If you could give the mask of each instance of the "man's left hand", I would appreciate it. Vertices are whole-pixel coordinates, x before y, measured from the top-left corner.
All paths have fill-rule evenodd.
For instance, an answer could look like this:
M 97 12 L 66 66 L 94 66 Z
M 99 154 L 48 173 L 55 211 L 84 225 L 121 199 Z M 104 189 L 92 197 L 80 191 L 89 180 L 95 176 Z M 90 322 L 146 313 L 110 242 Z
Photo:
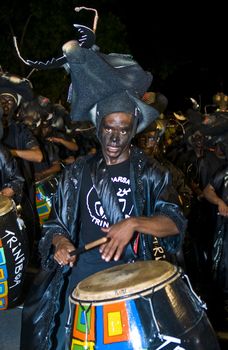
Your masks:
M 131 218 L 130 218 L 123 220 L 113 225 L 108 228 L 102 228 L 102 231 L 107 233 L 107 237 L 110 237 L 111 239 L 109 242 L 102 245 L 101 246 L 99 250 L 101 254 L 103 259 L 108 262 L 109 261 L 113 258 L 114 258 L 115 262 L 119 260 L 123 251 L 125 247 L 129 242 L 133 236 L 134 230 Z

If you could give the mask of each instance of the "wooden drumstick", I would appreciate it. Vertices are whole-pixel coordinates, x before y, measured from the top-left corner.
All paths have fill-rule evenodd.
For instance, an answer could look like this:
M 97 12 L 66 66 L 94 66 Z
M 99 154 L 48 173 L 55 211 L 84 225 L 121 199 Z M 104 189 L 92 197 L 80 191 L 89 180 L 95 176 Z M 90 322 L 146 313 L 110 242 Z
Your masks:
M 72 256 L 77 255 L 83 252 L 91 249 L 95 247 L 108 242 L 112 238 L 108 237 L 104 237 L 102 238 L 97 240 L 89 243 L 73 251 L 72 251 L 69 253 L 71 257 Z

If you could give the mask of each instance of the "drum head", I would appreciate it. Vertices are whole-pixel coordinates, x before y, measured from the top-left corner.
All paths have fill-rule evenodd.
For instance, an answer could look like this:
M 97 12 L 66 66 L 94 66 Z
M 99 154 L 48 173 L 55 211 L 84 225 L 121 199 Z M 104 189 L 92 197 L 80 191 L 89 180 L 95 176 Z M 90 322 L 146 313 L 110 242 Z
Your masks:
M 9 198 L 5 196 L 0 194 L 0 216 L 2 216 L 6 214 L 12 210 L 14 206 L 13 201 Z
M 163 288 L 165 284 L 174 280 L 179 277 L 178 267 L 171 264 L 165 261 L 138 261 L 138 262 L 116 266 L 97 273 L 87 278 L 80 282 L 71 295 L 71 302 L 102 302 L 116 299 L 117 301 L 122 298 L 126 299 L 127 297 L 135 298 L 141 295 L 145 295 L 153 291 Z
M 56 174 L 52 174 L 42 179 L 35 182 L 36 185 L 42 184 L 49 181 L 56 178 L 55 177 Z

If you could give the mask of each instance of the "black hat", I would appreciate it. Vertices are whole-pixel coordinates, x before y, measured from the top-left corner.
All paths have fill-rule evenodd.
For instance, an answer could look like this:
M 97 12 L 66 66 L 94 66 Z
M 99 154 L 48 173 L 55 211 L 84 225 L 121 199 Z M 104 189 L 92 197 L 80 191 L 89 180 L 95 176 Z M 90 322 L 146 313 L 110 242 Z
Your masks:
M 152 107 L 145 104 L 141 99 L 153 80 L 151 73 L 144 71 L 142 67 L 129 55 L 117 54 L 112 54 L 106 55 L 91 49 L 82 48 L 77 41 L 70 41 L 63 45 L 63 51 L 68 63 L 71 76 L 72 85 L 71 116 L 71 120 L 92 120 L 96 126 L 101 117 L 114 112 L 128 112 L 135 116 L 136 109 L 140 124 L 136 132 L 140 131 L 159 116 L 159 113 Z
M 106 98 L 109 106 L 109 113 L 113 112 L 110 102 L 110 100 L 119 101 L 125 94 L 125 101 L 131 99 L 134 105 L 139 111 L 139 121 L 138 132 L 148 125 L 150 119 L 151 124 L 159 115 L 154 107 L 146 105 L 141 99 L 150 86 L 153 78 L 151 73 L 144 70 L 130 55 L 113 53 L 108 54 L 104 54 L 99 51 L 97 46 L 94 45 L 90 48 L 82 47 L 78 41 L 73 40 L 64 44 L 62 48 L 63 52 L 63 56 L 58 60 L 53 59 L 45 63 L 40 62 L 24 61 L 26 64 L 39 69 L 48 69 L 63 65 L 66 70 L 71 74 L 71 83 L 69 91 L 68 100 L 71 104 L 70 118 L 74 121 L 93 121 L 96 125 L 97 121 L 97 111 L 99 111 L 101 104 L 99 104 L 99 109 L 97 109 L 98 102 L 104 103 Z
M 33 91 L 31 82 L 27 79 L 11 74 L 7 73 L 0 75 L 0 94 L 9 94 L 13 96 L 18 106 L 22 100 L 25 101 L 30 101 L 33 97 Z
M 90 112 L 91 119 L 94 124 L 99 129 L 102 118 L 109 114 L 116 112 L 124 112 L 130 114 L 135 118 L 137 118 L 138 124 L 136 128 L 136 133 L 139 133 L 155 120 L 159 115 L 158 111 L 152 107 L 148 105 L 128 91 L 121 91 L 123 92 L 115 93 L 110 96 L 99 101 Z

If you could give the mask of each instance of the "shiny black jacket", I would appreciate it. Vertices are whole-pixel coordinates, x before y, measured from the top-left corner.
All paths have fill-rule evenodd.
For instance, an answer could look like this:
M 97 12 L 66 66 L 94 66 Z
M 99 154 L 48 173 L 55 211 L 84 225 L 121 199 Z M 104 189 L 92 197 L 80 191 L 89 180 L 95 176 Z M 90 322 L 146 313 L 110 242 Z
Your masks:
M 23 188 L 24 183 L 24 179 L 21 175 L 18 168 L 17 164 L 16 159 L 12 157 L 10 152 L 8 148 L 1 144 L 0 145 L 0 191 L 5 188 L 9 187 L 12 188 L 15 194 L 13 198 L 17 204 L 21 200 Z
M 228 225 L 228 221 L 226 217 L 219 215 L 217 215 L 216 221 L 216 225 L 214 235 L 214 240 L 213 244 L 212 257 L 214 278 L 219 281 L 220 279 L 220 285 L 222 280 L 224 284 L 225 279 L 224 275 L 227 275 L 228 270 L 226 254 L 228 253 L 224 248 L 224 242 L 227 235 Z M 228 205 L 228 167 L 227 165 L 217 170 L 211 179 L 210 184 L 214 189 L 217 195 Z M 216 207 L 216 211 L 218 206 L 213 206 Z
M 26 150 L 40 146 L 36 138 L 26 125 L 22 123 L 16 123 L 13 119 L 8 128 L 4 128 L 4 135 L 2 139 L 2 144 L 3 144 L 10 149 Z M 35 195 L 34 190 L 34 177 L 33 162 L 18 157 L 15 158 L 18 167 L 21 174 L 25 180 L 23 190 L 29 198 L 32 204 L 34 202 Z
M 62 234 L 71 239 L 73 243 L 77 245 L 80 224 L 78 218 L 80 188 L 82 184 L 82 176 L 83 168 L 86 161 L 89 166 L 94 184 L 110 224 L 115 223 L 123 219 L 113 187 L 108 175 L 106 164 L 102 154 L 98 152 L 97 156 L 81 158 L 64 170 L 54 201 L 50 220 L 44 225 L 43 236 L 40 243 L 43 270 L 37 277 L 26 301 L 23 312 L 23 322 L 21 338 L 21 350 L 31 349 L 36 350 L 51 350 L 51 336 L 54 325 L 54 316 L 59 308 L 61 288 L 64 282 L 64 271 L 54 262 L 52 241 L 54 234 Z M 142 151 L 132 147 L 130 159 L 131 169 L 130 173 L 134 205 L 138 216 L 166 215 L 173 219 L 179 229 L 179 235 L 162 238 L 158 241 L 168 252 L 175 253 L 181 246 L 186 226 L 186 220 L 179 206 L 178 196 L 171 184 L 170 173 L 160 166 L 156 160 L 147 160 Z M 139 252 L 139 259 L 152 259 L 152 236 L 141 235 L 141 242 Z M 130 256 L 126 256 L 126 260 L 131 258 Z

